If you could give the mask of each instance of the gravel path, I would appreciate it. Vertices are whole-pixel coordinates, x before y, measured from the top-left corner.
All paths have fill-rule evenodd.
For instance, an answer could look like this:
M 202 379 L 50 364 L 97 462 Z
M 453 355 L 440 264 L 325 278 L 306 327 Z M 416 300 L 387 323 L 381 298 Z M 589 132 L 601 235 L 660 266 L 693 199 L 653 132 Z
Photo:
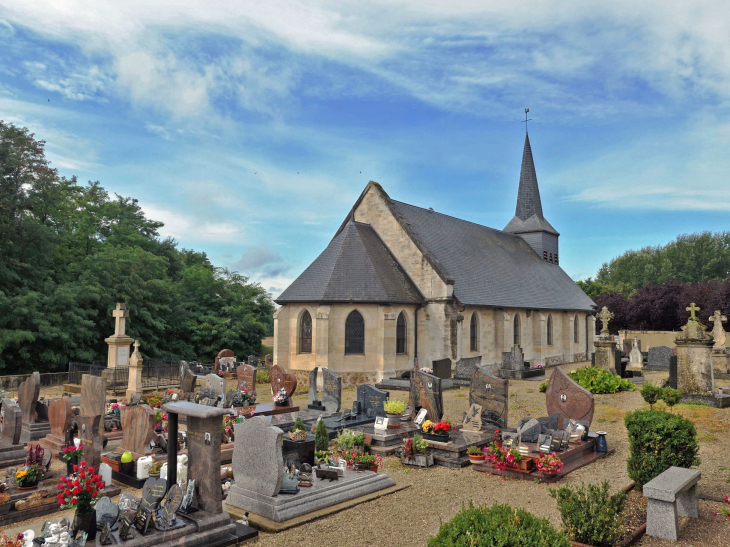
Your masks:
M 405 469 L 396 458 L 386 458 L 383 470 L 397 482 L 410 486 L 405 490 L 275 535 L 262 533 L 253 546 L 299 547 L 309 544 L 339 547 L 425 545 L 429 536 L 436 533 L 441 521 L 446 521 L 471 501 L 478 504 L 507 503 L 524 508 L 537 515 L 549 518 L 556 527 L 560 525 L 556 504 L 549 494 L 549 486 L 530 481 L 508 480 L 474 471 L 470 468 L 455 470 L 439 467 L 426 470 Z M 608 479 L 614 491 L 631 483 L 626 473 L 626 460 L 628 456 L 628 440 L 623 421 L 626 412 L 646 406 L 638 391 L 609 395 L 597 395 L 593 430 L 607 430 L 609 446 L 617 448 L 615 453 L 567 476 L 560 484 L 598 483 Z M 718 497 L 730 494 L 730 486 L 725 482 L 729 473 L 727 432 L 730 425 L 730 409 L 720 410 L 700 406 L 678 405 L 674 410 L 695 421 L 699 436 L 702 479 L 699 486 L 700 493 Z M 642 546 L 730 546 L 730 519 L 712 517 L 716 502 L 700 501 L 701 516 L 699 520 L 681 519 L 680 542 L 668 542 L 645 537 L 638 544 Z M 539 392 L 539 381 L 512 381 L 510 388 L 509 426 L 514 427 L 521 418 L 527 416 L 539 417 L 546 414 L 544 394 Z M 457 423 L 468 408 L 468 388 L 444 392 L 445 418 Z M 356 396 L 354 389 L 343 391 L 343 408 L 348 408 Z M 657 383 L 667 377 L 667 373 L 647 373 L 647 381 Z M 302 389 L 294 398 L 296 405 L 306 405 L 306 389 Z M 407 392 L 392 391 L 392 398 L 407 399 Z M 563 366 L 566 371 L 576 368 L 581 364 Z

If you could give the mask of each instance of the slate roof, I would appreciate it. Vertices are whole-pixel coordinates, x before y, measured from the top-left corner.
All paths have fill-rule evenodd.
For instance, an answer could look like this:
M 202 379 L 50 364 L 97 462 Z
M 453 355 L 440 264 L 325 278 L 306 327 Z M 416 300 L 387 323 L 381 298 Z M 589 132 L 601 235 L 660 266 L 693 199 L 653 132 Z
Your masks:
M 424 299 L 420 292 L 370 225 L 349 220 L 319 256 L 275 301 L 279 304 L 298 302 L 356 302 L 399 303 L 421 303 Z
M 541 202 L 535 167 L 528 134 L 526 135 L 519 181 L 518 196 L 515 215 L 503 231 L 511 233 L 520 233 L 540 231 L 545 231 L 555 235 L 560 235 L 544 217 Z
M 390 199 L 385 195 L 385 199 L 390 203 L 392 210 L 430 262 L 445 280 L 451 279 L 454 283 L 454 295 L 462 305 L 526 308 L 532 309 L 590 310 L 596 305 L 559 266 L 545 262 L 519 236 Z

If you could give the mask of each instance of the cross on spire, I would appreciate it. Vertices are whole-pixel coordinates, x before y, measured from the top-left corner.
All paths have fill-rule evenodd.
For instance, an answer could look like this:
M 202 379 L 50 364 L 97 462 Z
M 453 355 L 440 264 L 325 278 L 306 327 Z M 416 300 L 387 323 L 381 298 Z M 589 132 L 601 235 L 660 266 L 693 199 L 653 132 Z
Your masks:
M 690 304 L 690 306 L 686 308 L 686 311 L 690 311 L 691 315 L 690 320 L 695 321 L 697 321 L 697 317 L 695 316 L 695 312 L 700 311 L 700 308 L 696 306 L 694 302 Z
M 520 123 L 525 123 L 526 135 L 527 133 L 527 122 L 532 121 L 532 119 L 528 119 L 529 108 L 525 108 L 525 120 L 524 120 Z

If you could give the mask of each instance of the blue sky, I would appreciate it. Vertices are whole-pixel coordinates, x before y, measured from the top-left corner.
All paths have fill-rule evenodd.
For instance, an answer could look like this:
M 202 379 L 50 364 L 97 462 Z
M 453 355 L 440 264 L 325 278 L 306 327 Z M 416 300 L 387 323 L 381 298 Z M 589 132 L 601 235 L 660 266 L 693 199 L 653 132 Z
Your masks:
M 166 223 L 161 234 L 174 236 L 182 247 L 205 251 L 215 264 L 239 270 L 277 295 L 323 250 L 369 179 L 380 182 L 391 197 L 499 229 L 513 217 L 524 135 L 523 108 L 530 107 L 530 135 L 546 217 L 561 234 L 561 266 L 575 279 L 594 275 L 602 263 L 628 249 L 663 244 L 684 232 L 726 230 L 730 199 L 730 3 L 723 1 L 506 2 L 500 1 L 268 2 L 108 2 L 0 0 L 0 119 L 27 126 L 47 142 L 47 154 L 62 174 L 100 182 L 109 192 L 137 198 L 149 217 Z

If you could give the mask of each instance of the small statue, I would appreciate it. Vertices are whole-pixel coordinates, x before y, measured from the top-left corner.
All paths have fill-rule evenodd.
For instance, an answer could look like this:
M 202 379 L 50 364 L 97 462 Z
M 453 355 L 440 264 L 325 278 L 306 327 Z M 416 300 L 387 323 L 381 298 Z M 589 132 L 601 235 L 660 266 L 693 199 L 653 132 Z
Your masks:
M 70 541 L 70 536 L 69 532 L 65 531 L 60 534 L 60 535 L 58 543 L 59 546 L 67 547 L 69 545 Z

